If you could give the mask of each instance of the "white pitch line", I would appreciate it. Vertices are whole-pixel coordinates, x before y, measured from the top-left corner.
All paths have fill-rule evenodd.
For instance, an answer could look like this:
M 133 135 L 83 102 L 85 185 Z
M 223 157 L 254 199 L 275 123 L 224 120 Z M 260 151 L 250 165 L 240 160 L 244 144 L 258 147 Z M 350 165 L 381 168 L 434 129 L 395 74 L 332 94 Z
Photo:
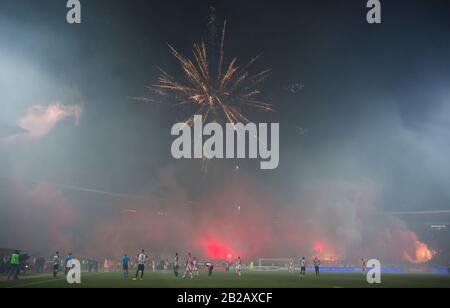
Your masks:
M 44 284 L 53 282 L 62 281 L 66 279 L 64 278 L 58 278 L 56 279 L 51 279 L 43 281 L 39 281 L 30 283 L 17 285 L 9 287 L 6 287 L 6 289 L 17 288 L 21 288 L 36 285 Z M 98 272 L 100 273 L 91 273 L 87 275 L 89 276 L 93 276 L 97 274 L 102 274 L 102 272 Z M 86 275 L 87 274 L 83 275 L 86 276 Z
M 32 283 L 22 284 L 9 287 L 5 287 L 8 289 L 17 288 L 21 288 L 35 285 L 44 284 L 52 282 L 55 282 L 65 280 L 61 278 L 57 278 L 59 279 L 54 279 L 42 281 L 40 281 Z

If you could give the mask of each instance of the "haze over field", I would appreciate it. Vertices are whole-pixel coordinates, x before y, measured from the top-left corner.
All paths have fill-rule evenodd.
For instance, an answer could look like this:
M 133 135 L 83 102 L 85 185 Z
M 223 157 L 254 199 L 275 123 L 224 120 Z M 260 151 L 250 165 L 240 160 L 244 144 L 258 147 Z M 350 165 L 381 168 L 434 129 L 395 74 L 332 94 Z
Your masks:
M 170 104 L 170 98 L 158 98 L 156 103 L 141 102 L 129 98 L 149 95 L 144 86 L 157 83 L 160 66 L 180 78 L 180 67 L 167 50 L 167 42 L 190 57 L 193 42 L 208 38 L 207 19 L 210 7 L 207 1 L 154 3 L 150 1 L 90 1 L 83 4 L 83 24 L 69 26 L 65 21 L 65 6 L 58 1 L 18 1 L 2 0 L 0 9 L 0 246 L 50 254 L 57 250 L 86 256 L 117 258 L 124 253 L 132 254 L 143 248 L 155 255 L 191 252 L 203 258 L 228 258 L 240 255 L 247 261 L 257 258 L 319 257 L 323 260 L 345 260 L 356 263 L 362 257 L 394 262 L 424 263 L 448 249 L 448 230 L 430 237 L 427 232 L 399 216 L 383 215 L 379 212 L 450 210 L 450 106 L 449 43 L 450 21 L 445 15 L 447 4 L 443 1 L 399 1 L 384 4 L 385 18 L 381 25 L 371 26 L 364 22 L 366 8 L 357 1 L 343 9 L 336 1 L 284 1 L 280 2 L 240 1 L 214 2 L 219 23 L 227 17 L 226 58 L 236 56 L 241 66 L 255 54 L 264 53 L 255 65 L 259 69 L 272 68 L 271 74 L 262 87 L 262 95 L 274 105 L 275 112 L 265 113 L 250 109 L 246 114 L 252 122 L 280 122 L 280 164 L 276 170 L 259 170 L 259 160 L 214 160 L 206 164 L 200 160 L 174 160 L 170 153 L 172 124 L 184 119 L 184 112 Z M 440 222 L 449 221 L 447 214 L 440 217 Z

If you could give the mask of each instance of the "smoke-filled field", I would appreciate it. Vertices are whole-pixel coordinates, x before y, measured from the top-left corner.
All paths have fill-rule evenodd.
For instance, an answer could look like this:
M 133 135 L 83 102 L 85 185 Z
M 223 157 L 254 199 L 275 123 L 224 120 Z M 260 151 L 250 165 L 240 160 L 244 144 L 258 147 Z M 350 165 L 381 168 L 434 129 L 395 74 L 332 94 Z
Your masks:
M 367 283 L 365 276 L 360 273 L 322 273 L 319 279 L 312 273 L 303 278 L 293 273 L 272 273 L 258 272 L 244 273 L 240 278 L 234 273 L 217 272 L 210 277 L 202 271 L 199 276 L 192 279 L 188 278 L 175 278 L 172 273 L 147 273 L 143 280 L 124 279 L 121 272 L 110 272 L 108 273 L 86 273 L 82 275 L 82 282 L 78 285 L 68 285 L 63 277 L 54 279 L 49 275 L 31 275 L 23 278 L 19 281 L 6 282 L 0 279 L 0 288 L 104 288 L 108 287 L 117 288 L 450 288 L 450 276 L 441 274 L 382 274 L 382 283 L 373 285 Z
M 195 265 L 197 261 L 225 264 L 233 268 L 298 267 L 303 263 L 343 269 L 353 267 L 398 269 L 426 273 L 450 267 L 450 123 L 450 2 L 438 0 L 355 1 L 329 0 L 224 0 L 133 0 L 56 1 L 0 0 L 0 280 L 0 286 L 65 287 L 64 281 L 22 273 L 61 270 L 72 260 L 82 261 L 83 271 L 94 264 L 101 270 L 154 262 L 158 268 Z M 161 273 L 149 273 L 144 281 L 123 280 L 118 273 L 85 274 L 82 286 L 167 287 L 367 287 L 361 274 L 325 274 L 319 279 L 279 273 L 244 273 L 242 279 L 219 271 L 210 278 L 204 276 L 186 281 Z M 428 274 L 383 274 L 381 287 L 449 286 L 448 277 Z M 278 264 L 258 264 L 259 260 L 283 260 Z M 4 282 L 7 275 L 19 281 Z

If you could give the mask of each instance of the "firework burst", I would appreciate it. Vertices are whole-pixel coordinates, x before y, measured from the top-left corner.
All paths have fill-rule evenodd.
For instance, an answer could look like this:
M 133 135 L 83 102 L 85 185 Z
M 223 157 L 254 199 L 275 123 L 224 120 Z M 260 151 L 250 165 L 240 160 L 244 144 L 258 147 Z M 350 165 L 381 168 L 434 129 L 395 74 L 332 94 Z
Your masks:
M 261 91 L 258 87 L 270 76 L 270 68 L 253 74 L 249 71 L 260 56 L 253 57 L 247 64 L 241 67 L 237 64 L 237 59 L 233 58 L 230 62 L 226 64 L 224 52 L 226 25 L 225 20 L 221 33 L 219 47 L 216 49 L 215 36 L 211 30 L 211 42 L 209 46 L 203 42 L 193 46 L 193 58 L 191 59 L 183 55 L 170 45 L 168 45 L 170 52 L 178 62 L 183 74 L 183 79 L 178 79 L 161 68 L 158 83 L 146 87 L 150 90 L 160 96 L 169 96 L 175 99 L 177 106 L 189 106 L 190 113 L 185 122 L 191 126 L 194 115 L 202 115 L 204 123 L 209 121 L 234 123 L 241 122 L 247 123 L 248 119 L 243 112 L 245 107 L 263 111 L 274 111 L 273 106 L 259 98 Z M 146 101 L 155 101 L 148 98 L 142 97 L 136 99 Z

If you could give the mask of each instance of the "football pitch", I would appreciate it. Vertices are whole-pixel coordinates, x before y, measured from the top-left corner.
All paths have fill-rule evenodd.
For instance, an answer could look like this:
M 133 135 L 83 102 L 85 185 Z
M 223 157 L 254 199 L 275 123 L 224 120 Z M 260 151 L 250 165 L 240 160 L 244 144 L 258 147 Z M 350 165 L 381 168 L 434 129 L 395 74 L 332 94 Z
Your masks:
M 423 288 L 450 288 L 450 276 L 441 274 L 410 273 L 394 274 L 382 274 L 382 284 L 371 285 L 366 282 L 365 276 L 359 273 L 324 273 L 317 279 L 312 272 L 305 277 L 299 277 L 298 273 L 276 272 L 244 272 L 241 277 L 237 277 L 235 273 L 218 272 L 213 273 L 213 277 L 208 277 L 207 273 L 201 272 L 199 276 L 192 279 L 188 278 L 176 277 L 170 272 L 147 272 L 143 280 L 133 280 L 132 275 L 127 279 L 123 277 L 121 272 L 114 272 L 82 273 L 81 284 L 71 285 L 66 282 L 62 273 L 54 280 L 50 274 L 30 274 L 26 276 L 21 276 L 19 280 L 8 282 L 4 276 L 0 276 L 0 288 Z

